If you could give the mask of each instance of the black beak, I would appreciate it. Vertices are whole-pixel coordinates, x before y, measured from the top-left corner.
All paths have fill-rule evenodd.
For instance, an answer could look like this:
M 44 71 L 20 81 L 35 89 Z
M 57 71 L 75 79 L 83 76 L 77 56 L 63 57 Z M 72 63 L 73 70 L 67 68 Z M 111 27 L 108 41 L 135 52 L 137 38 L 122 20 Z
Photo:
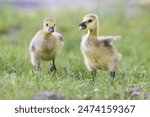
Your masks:
M 82 30 L 87 28 L 86 23 L 87 22 L 81 22 L 79 25 L 79 30 Z
M 50 32 L 54 32 L 54 27 L 49 27 L 48 30 Z

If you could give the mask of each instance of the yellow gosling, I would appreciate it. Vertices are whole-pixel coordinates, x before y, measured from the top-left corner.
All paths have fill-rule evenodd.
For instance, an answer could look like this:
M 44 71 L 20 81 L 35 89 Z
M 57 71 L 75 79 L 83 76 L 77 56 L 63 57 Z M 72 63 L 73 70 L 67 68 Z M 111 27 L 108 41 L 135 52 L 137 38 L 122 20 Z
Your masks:
M 56 56 L 60 54 L 63 48 L 63 38 L 61 34 L 57 32 L 55 32 L 55 26 L 56 20 L 53 18 L 46 18 L 43 22 L 43 29 L 37 32 L 37 33 L 33 38 L 31 41 L 29 48 L 30 55 L 31 61 L 31 63 L 35 66 L 35 70 L 40 71 L 41 61 L 51 61 L 52 59 L 52 64 L 49 70 L 49 72 L 57 71 L 56 70 L 55 60 Z
M 83 55 L 85 63 L 86 66 L 88 70 L 92 72 L 93 76 L 97 75 L 96 74 L 96 71 L 97 69 L 108 70 L 113 78 L 115 77 L 115 72 L 116 68 L 119 63 L 121 59 L 121 54 L 117 52 L 117 51 L 114 47 L 111 42 L 114 41 L 121 39 L 120 38 L 120 36 L 98 36 L 99 28 L 99 19 L 97 15 L 93 14 L 89 14 L 84 17 L 82 22 L 79 25 L 79 30 L 88 29 L 88 33 L 85 35 L 83 35 L 81 43 L 81 51 Z M 94 81 L 94 78 L 93 79 Z

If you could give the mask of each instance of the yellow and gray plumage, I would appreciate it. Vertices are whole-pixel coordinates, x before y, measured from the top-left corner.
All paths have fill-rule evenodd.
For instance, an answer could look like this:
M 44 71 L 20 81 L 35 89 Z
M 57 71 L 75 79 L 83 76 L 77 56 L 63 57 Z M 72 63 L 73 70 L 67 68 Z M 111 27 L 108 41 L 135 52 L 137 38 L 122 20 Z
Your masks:
M 50 71 L 56 71 L 55 60 L 56 56 L 60 54 L 62 50 L 63 46 L 63 38 L 61 34 L 57 32 L 55 32 L 55 26 L 56 20 L 53 18 L 46 18 L 43 22 L 43 29 L 37 32 L 37 33 L 33 38 L 31 41 L 29 48 L 30 55 L 31 59 L 31 63 L 34 65 L 36 70 L 40 70 L 41 62 L 44 61 L 48 61 L 52 60 L 52 65 L 50 69 Z
M 86 66 L 89 71 L 93 71 L 92 72 L 95 76 L 97 68 L 98 69 L 101 69 L 108 70 L 113 78 L 115 77 L 115 70 L 121 59 L 121 54 L 117 52 L 117 51 L 114 46 L 113 46 L 111 42 L 120 39 L 120 36 L 98 36 L 99 26 L 99 20 L 97 15 L 93 14 L 89 14 L 84 17 L 82 22 L 79 25 L 79 30 L 88 29 L 88 33 L 82 37 L 81 46 L 81 51 L 83 55 L 85 63 Z

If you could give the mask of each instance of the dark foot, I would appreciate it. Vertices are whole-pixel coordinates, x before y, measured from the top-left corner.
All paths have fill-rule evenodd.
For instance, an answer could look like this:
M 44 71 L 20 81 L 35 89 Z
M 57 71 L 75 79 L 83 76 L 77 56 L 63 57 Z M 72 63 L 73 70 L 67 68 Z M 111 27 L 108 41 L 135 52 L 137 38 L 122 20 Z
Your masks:
M 94 79 L 96 75 L 96 70 L 93 70 L 92 73 L 93 83 L 94 81 Z
M 56 70 L 55 61 L 53 58 L 52 63 L 52 64 L 48 72 L 49 73 L 56 72 L 57 68 Z
M 48 72 L 49 73 L 56 72 L 57 70 L 55 65 L 53 64 L 52 64 Z
M 111 77 L 114 78 L 115 78 L 115 71 L 111 71 L 110 74 Z

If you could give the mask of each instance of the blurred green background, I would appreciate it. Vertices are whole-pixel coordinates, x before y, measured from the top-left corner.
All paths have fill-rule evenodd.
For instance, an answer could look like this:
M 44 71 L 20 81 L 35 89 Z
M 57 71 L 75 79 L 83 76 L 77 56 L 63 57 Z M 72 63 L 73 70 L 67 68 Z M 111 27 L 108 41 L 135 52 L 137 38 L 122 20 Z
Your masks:
M 143 92 L 148 93 L 150 92 L 150 50 L 149 52 L 150 44 L 150 4 L 149 0 L 83 0 L 74 0 L 70 1 L 66 0 L 57 0 L 53 1 L 49 0 L 13 0 L 9 1 L 5 0 L 6 1 L 0 1 L 0 99 L 31 99 L 34 94 L 41 91 L 50 91 L 60 93 L 67 99 L 144 99 L 144 96 L 136 96 L 126 93 L 126 90 L 133 88 L 140 88 Z M 78 25 L 86 13 L 96 13 L 100 19 L 100 35 L 121 35 L 122 39 L 114 44 L 118 50 L 123 56 L 121 63 L 118 67 L 115 79 L 112 79 L 107 71 L 98 71 L 94 85 L 93 84 L 91 75 L 84 65 L 83 58 L 80 51 L 80 46 L 81 36 L 87 32 L 78 30 Z M 38 30 L 42 29 L 42 22 L 45 17 L 55 17 L 57 21 L 56 25 L 57 29 L 64 37 L 64 48 L 62 54 L 56 59 L 56 63 L 58 70 L 56 74 L 48 74 L 47 71 L 51 62 L 43 62 L 42 69 L 40 72 L 35 72 L 30 62 L 29 51 L 28 53 L 29 44 L 32 38 Z M 64 66 L 67 71 L 66 74 L 64 70 Z

